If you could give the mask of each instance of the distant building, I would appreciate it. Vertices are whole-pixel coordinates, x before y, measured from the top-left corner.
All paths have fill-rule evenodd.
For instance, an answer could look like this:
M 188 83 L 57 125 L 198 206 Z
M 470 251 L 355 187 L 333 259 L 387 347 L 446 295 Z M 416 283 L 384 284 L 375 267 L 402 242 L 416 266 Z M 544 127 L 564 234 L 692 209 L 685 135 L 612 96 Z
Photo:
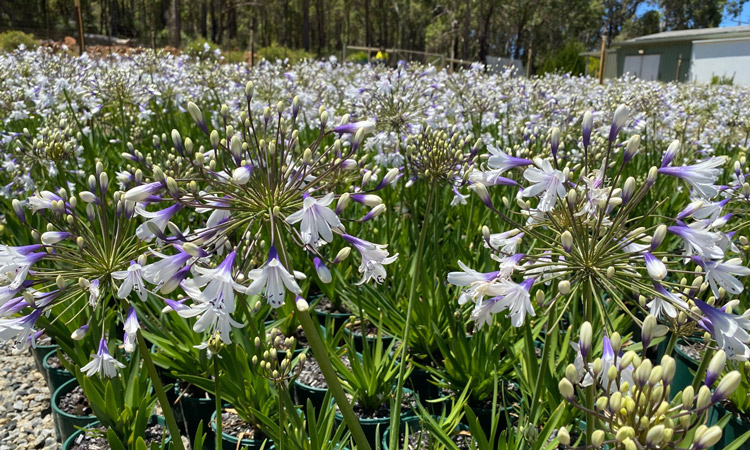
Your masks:
M 606 78 L 620 77 L 628 72 L 642 79 L 668 82 L 677 80 L 704 83 L 710 82 L 714 76 L 729 78 L 733 79 L 734 84 L 750 85 L 750 26 L 669 31 L 640 37 L 620 42 L 613 42 L 608 50 L 605 67 Z

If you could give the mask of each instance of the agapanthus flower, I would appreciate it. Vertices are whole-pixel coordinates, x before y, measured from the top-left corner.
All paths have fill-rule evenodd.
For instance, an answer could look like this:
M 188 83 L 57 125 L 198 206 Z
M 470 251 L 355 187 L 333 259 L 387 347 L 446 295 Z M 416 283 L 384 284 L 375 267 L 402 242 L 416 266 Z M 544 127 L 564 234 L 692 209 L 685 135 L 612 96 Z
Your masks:
M 375 244 L 355 237 L 347 234 L 342 234 L 342 237 L 358 251 L 361 257 L 361 262 L 359 268 L 359 272 L 363 274 L 362 279 L 356 284 L 362 284 L 372 279 L 381 284 L 385 279 L 386 271 L 383 266 L 390 264 L 396 260 L 398 253 L 390 256 L 386 249 L 387 245 L 383 244 Z
M 80 369 L 86 376 L 91 377 L 95 375 L 105 376 L 111 378 L 117 376 L 117 370 L 125 367 L 125 365 L 111 356 L 108 350 L 108 344 L 106 340 L 102 338 L 100 341 L 98 351 L 94 354 L 91 355 L 91 361 Z
M 553 168 L 550 160 L 537 160 L 537 167 L 533 167 L 527 168 L 524 172 L 524 178 L 533 184 L 523 190 L 521 194 L 524 197 L 534 197 L 541 194 L 540 200 L 537 208 L 543 212 L 550 212 L 557 202 L 558 198 L 564 198 L 566 194 L 566 190 L 564 186 L 565 179 L 562 171 Z
M 750 311 L 741 316 L 730 314 L 720 309 L 715 308 L 700 300 L 696 299 L 695 302 L 698 307 L 705 316 L 700 323 L 711 335 L 719 347 L 725 351 L 727 356 L 731 359 L 741 361 L 748 361 L 750 358 Z
M 698 195 L 705 199 L 710 199 L 716 196 L 718 192 L 717 188 L 714 184 L 722 172 L 720 168 L 726 161 L 724 157 L 713 157 L 694 165 L 678 167 L 662 167 L 658 169 L 658 173 L 677 177 L 686 180 Z
M 344 228 L 338 216 L 328 207 L 332 202 L 334 198 L 334 194 L 330 193 L 320 199 L 317 199 L 307 194 L 303 194 L 303 206 L 301 210 L 288 216 L 285 220 L 292 225 L 300 222 L 300 233 L 303 243 L 317 247 L 322 244 L 333 241 L 333 233 L 332 228 L 343 232 Z
M 127 270 L 113 272 L 111 276 L 117 280 L 123 280 L 117 292 L 117 296 L 122 299 L 128 298 L 133 289 L 142 301 L 146 300 L 148 294 L 144 285 L 143 278 L 143 267 L 135 261 L 131 261 L 130 265 Z
M 697 264 L 702 267 L 705 273 L 705 278 L 709 283 L 714 294 L 718 297 L 720 288 L 724 288 L 729 293 L 733 295 L 739 295 L 743 290 L 743 283 L 734 276 L 746 276 L 750 275 L 750 268 L 743 265 L 741 258 L 735 258 L 724 261 L 720 261 L 704 260 L 698 256 L 693 256 L 693 261 Z
M 273 308 L 277 308 L 283 305 L 286 289 L 295 294 L 300 294 L 302 291 L 292 275 L 280 262 L 276 248 L 272 246 L 269 251 L 268 259 L 266 263 L 262 268 L 254 269 L 248 273 L 248 277 L 253 281 L 247 289 L 247 293 L 252 295 L 257 294 L 265 290 L 265 295 L 269 303 Z

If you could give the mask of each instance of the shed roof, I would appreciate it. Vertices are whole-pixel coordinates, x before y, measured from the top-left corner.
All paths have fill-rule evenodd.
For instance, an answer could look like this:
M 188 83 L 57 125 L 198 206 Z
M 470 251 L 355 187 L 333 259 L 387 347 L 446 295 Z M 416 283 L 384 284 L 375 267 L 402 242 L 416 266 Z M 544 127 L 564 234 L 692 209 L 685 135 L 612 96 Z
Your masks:
M 615 47 L 636 45 L 681 42 L 698 40 L 715 39 L 739 37 L 750 36 L 750 25 L 743 26 L 712 28 L 681 30 L 669 31 L 643 36 L 620 42 L 613 42 L 611 45 Z

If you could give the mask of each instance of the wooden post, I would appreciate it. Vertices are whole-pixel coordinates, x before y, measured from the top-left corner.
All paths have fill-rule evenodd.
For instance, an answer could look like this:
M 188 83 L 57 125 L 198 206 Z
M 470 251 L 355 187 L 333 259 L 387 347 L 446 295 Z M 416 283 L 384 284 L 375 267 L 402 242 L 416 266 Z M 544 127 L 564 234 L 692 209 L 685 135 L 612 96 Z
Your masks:
M 599 84 L 603 83 L 604 76 L 604 72 L 606 53 L 606 35 L 602 35 L 602 41 L 600 55 L 600 63 L 598 76 Z
M 78 24 L 79 44 L 79 55 L 82 55 L 85 51 L 84 33 L 83 28 L 81 7 L 80 0 L 74 0 L 74 4 L 75 6 Z
M 678 59 L 676 72 L 676 76 L 675 81 L 679 82 L 680 80 L 680 75 L 682 59 L 682 54 L 680 54 Z
M 250 42 L 250 66 L 254 68 L 254 38 L 255 24 L 255 20 L 254 16 L 251 20 L 250 34 L 249 38 Z
M 527 61 L 526 72 L 526 78 L 530 77 L 531 73 L 532 65 L 532 49 L 531 44 L 528 49 Z

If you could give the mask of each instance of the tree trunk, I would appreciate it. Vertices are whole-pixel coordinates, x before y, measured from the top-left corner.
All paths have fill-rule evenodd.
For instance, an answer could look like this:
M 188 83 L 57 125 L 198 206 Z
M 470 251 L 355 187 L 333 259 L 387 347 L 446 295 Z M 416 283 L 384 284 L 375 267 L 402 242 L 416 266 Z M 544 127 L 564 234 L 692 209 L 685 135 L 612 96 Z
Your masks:
M 369 0 L 364 0 L 364 4 L 365 36 L 365 44 L 367 47 L 371 46 L 370 22 L 369 11 Z
M 470 23 L 471 13 L 470 4 L 470 0 L 465 0 L 465 12 L 463 40 L 463 59 L 469 59 L 469 43 Z
M 310 5 L 310 0 L 302 0 L 302 13 L 303 17 L 302 36 L 302 44 L 305 51 L 309 51 L 310 45 L 309 46 L 310 23 L 309 11 Z
M 168 30 L 170 45 L 176 48 L 180 48 L 181 44 L 181 28 L 180 5 L 180 0 L 171 0 L 169 16 L 169 32 Z
M 484 24 L 480 38 L 479 45 L 479 59 L 481 63 L 486 63 L 486 57 L 488 56 L 489 48 L 489 29 L 491 24 L 491 20 L 494 10 L 495 2 L 490 2 L 488 11 L 485 13 L 484 17 L 485 19 Z
M 208 39 L 207 15 L 207 3 L 206 5 L 207 0 L 200 0 L 200 29 L 201 35 L 204 39 Z
M 318 25 L 318 40 L 317 53 L 321 54 L 326 45 L 325 20 L 325 0 L 318 0 L 316 8 L 317 21 Z

